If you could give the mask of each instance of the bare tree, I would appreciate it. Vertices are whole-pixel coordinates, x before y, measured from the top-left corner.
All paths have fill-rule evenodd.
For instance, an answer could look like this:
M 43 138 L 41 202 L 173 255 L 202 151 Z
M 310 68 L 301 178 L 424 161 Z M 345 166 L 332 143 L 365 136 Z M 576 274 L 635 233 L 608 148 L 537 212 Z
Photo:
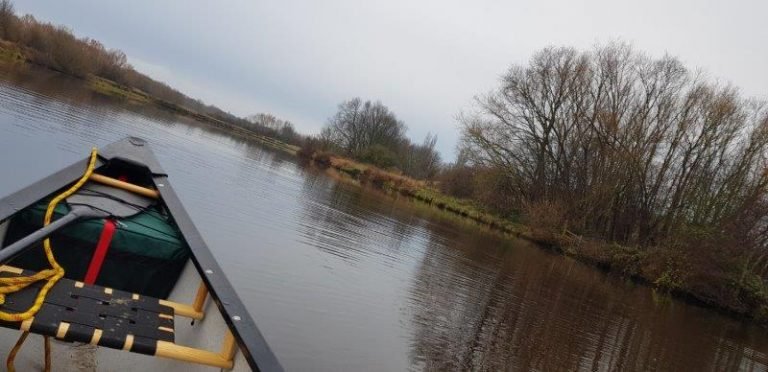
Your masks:
M 377 145 L 394 151 L 404 140 L 405 126 L 389 109 L 380 102 L 367 101 L 363 103 L 359 97 L 339 104 L 337 113 L 329 119 L 321 134 L 324 139 L 338 147 L 346 154 L 352 156 L 360 156 L 365 150 Z
M 17 23 L 18 21 L 15 15 L 14 7 L 10 0 L 0 0 L 0 39 L 7 39 L 12 40 L 17 37 Z
M 767 214 L 756 206 L 766 201 L 766 156 L 768 149 L 768 111 L 765 104 L 743 99 L 733 87 L 708 83 L 700 76 L 685 69 L 679 61 L 669 56 L 653 60 L 625 44 L 613 44 L 582 53 L 572 48 L 547 48 L 536 54 L 527 66 L 513 66 L 503 77 L 501 87 L 478 99 L 478 111 L 462 117 L 462 150 L 475 165 L 503 170 L 523 203 L 547 202 L 561 205 L 569 228 L 585 234 L 632 244 L 675 244 L 690 237 L 693 230 L 706 234 L 720 235 L 735 220 L 741 221 L 739 230 L 752 237 L 765 228 Z M 766 249 L 764 238 L 756 238 L 748 244 Z
M 433 179 L 440 169 L 441 161 L 440 156 L 436 149 L 437 136 L 428 132 L 422 144 L 408 144 L 401 153 L 401 158 L 400 162 L 402 171 L 410 176 L 421 179 Z

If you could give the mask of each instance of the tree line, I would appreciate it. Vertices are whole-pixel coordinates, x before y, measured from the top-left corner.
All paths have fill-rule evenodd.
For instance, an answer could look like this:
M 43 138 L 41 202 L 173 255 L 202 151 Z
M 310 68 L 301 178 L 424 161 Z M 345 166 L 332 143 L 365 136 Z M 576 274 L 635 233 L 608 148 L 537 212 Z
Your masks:
M 189 97 L 164 83 L 153 79 L 135 70 L 128 62 L 127 56 L 120 50 L 108 48 L 98 41 L 90 38 L 78 38 L 68 28 L 37 20 L 33 15 L 16 16 L 11 0 L 0 0 L 0 39 L 14 43 L 24 49 L 24 55 L 30 62 L 73 76 L 81 78 L 96 76 L 110 80 L 127 87 L 139 90 L 153 97 L 220 120 L 245 128 L 263 135 L 274 137 L 293 144 L 300 144 L 303 138 L 294 131 L 292 125 L 279 128 L 258 125 L 260 122 L 238 117 L 215 106 L 206 104 L 200 100 Z
M 630 246 L 661 247 L 668 252 L 679 252 L 689 266 L 697 266 L 697 271 L 764 283 L 768 276 L 768 106 L 765 102 L 743 97 L 734 86 L 712 82 L 704 74 L 687 69 L 678 59 L 668 56 L 653 59 L 620 42 L 585 51 L 568 48 L 547 48 L 536 53 L 527 65 L 513 65 L 502 77 L 500 87 L 477 99 L 475 109 L 461 116 L 462 135 L 459 160 L 444 171 L 442 187 L 451 193 L 484 201 L 487 207 L 508 215 L 523 216 L 531 223 Z
M 305 143 L 305 136 L 296 132 L 294 124 L 268 113 L 261 113 L 241 118 L 186 95 L 135 70 L 128 62 L 127 56 L 120 50 L 108 48 L 96 40 L 89 38 L 78 38 L 68 28 L 37 20 L 31 15 L 16 16 L 11 0 L 0 0 L 0 39 L 14 43 L 23 48 L 25 58 L 30 62 L 79 78 L 98 76 L 132 89 L 137 89 L 153 97 L 246 129 L 255 133 L 279 139 L 284 142 L 297 145 Z M 435 149 L 437 137 L 429 134 L 421 144 L 414 144 L 405 136 L 406 126 L 385 106 L 379 102 L 374 103 L 356 98 L 339 105 L 339 112 L 331 119 L 318 140 L 324 150 L 332 151 L 389 169 L 397 168 L 407 174 L 419 178 L 433 178 L 439 169 L 440 159 Z
M 294 144 L 301 143 L 303 140 L 303 136 L 296 132 L 294 124 L 290 121 L 281 119 L 270 113 L 258 113 L 245 118 L 245 120 L 253 130 L 266 130 L 271 131 L 270 136 L 280 139 L 284 142 Z
M 396 114 L 380 102 L 364 101 L 358 97 L 338 104 L 337 112 L 328 121 L 321 131 L 319 138 L 319 145 L 322 149 L 333 152 L 387 169 L 400 171 L 409 176 L 420 179 L 431 179 L 440 171 L 441 160 L 436 148 L 437 136 L 429 133 L 421 144 L 411 142 L 406 136 L 407 126 L 397 118 Z

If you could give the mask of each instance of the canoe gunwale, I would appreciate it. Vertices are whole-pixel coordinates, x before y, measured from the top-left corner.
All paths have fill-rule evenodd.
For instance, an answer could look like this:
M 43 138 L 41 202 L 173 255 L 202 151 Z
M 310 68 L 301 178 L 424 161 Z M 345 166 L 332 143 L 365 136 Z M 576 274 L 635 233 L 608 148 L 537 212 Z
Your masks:
M 240 350 L 251 368 L 256 371 L 283 371 L 282 367 L 250 315 L 187 213 L 169 180 L 157 161 L 148 144 L 142 139 L 130 137 L 105 146 L 100 152 L 97 168 L 116 158 L 144 165 L 151 174 L 161 198 L 190 248 L 192 261 L 198 273 L 206 285 L 213 300 L 227 325 L 231 331 Z M 29 206 L 78 179 L 87 165 L 87 158 L 75 163 L 0 199 L 0 223 Z

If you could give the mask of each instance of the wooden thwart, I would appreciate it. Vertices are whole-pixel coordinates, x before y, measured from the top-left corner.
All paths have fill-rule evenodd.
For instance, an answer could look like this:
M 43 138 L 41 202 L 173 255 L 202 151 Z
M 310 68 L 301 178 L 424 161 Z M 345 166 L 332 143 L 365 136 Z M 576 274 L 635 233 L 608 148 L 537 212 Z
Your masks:
M 159 199 L 159 191 L 140 186 L 116 179 L 95 173 L 93 173 L 89 178 L 89 180 L 138 194 L 144 196 L 155 199 Z
M 225 334 L 223 342 L 222 349 L 220 353 L 225 359 L 229 360 L 233 360 L 236 352 L 237 348 L 236 342 L 233 335 L 230 330 L 227 330 Z
M 226 369 L 231 369 L 234 365 L 234 358 L 237 348 L 234 338 L 230 330 L 227 330 L 223 342 L 222 349 L 219 353 L 187 347 L 164 341 L 158 341 L 157 347 L 156 356 L 199 364 L 208 365 Z
M 158 341 L 157 347 L 156 356 L 198 364 L 208 365 L 220 368 L 231 369 L 234 365 L 233 359 L 227 359 L 219 353 L 178 345 L 177 344 L 163 341 Z
M 203 307 L 207 298 L 208 293 L 208 289 L 202 280 L 199 286 L 194 300 L 192 306 L 195 311 L 202 313 L 203 311 Z
M 192 305 L 183 304 L 165 300 L 159 300 L 160 304 L 174 308 L 175 315 L 181 316 L 197 320 L 202 320 L 204 316 L 203 306 L 207 298 L 208 292 L 204 282 L 201 281 Z
M 175 315 L 181 316 L 197 320 L 202 320 L 204 317 L 204 313 L 200 311 L 196 311 L 191 305 L 183 304 L 165 300 L 159 300 L 159 304 L 170 307 L 174 308 Z

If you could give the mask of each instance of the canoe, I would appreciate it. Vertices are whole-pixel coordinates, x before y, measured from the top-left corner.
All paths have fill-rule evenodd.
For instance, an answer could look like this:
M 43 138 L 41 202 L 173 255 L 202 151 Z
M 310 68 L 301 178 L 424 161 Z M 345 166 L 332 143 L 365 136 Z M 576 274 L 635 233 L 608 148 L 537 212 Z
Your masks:
M 105 370 L 178 371 L 237 370 L 282 371 L 282 367 L 185 210 L 170 181 L 144 139 L 130 137 L 98 149 L 98 156 L 85 158 L 5 197 L 0 200 L 0 254 L 9 253 L 0 267 L 0 317 L 0 355 L 5 361 L 10 355 L 16 369 L 26 371 L 50 364 L 56 370 Z M 41 239 L 33 233 L 44 226 L 51 226 L 82 205 L 106 213 L 102 216 L 79 219 Z M 88 205 L 93 198 L 133 210 L 125 215 L 110 211 L 110 207 Z M 21 242 L 34 241 L 29 247 L 12 254 Z M 20 335 L 30 334 L 21 347 L 14 347 Z M 46 245 L 59 269 L 55 268 L 46 253 Z M 133 198 L 147 201 L 146 205 L 138 205 Z

